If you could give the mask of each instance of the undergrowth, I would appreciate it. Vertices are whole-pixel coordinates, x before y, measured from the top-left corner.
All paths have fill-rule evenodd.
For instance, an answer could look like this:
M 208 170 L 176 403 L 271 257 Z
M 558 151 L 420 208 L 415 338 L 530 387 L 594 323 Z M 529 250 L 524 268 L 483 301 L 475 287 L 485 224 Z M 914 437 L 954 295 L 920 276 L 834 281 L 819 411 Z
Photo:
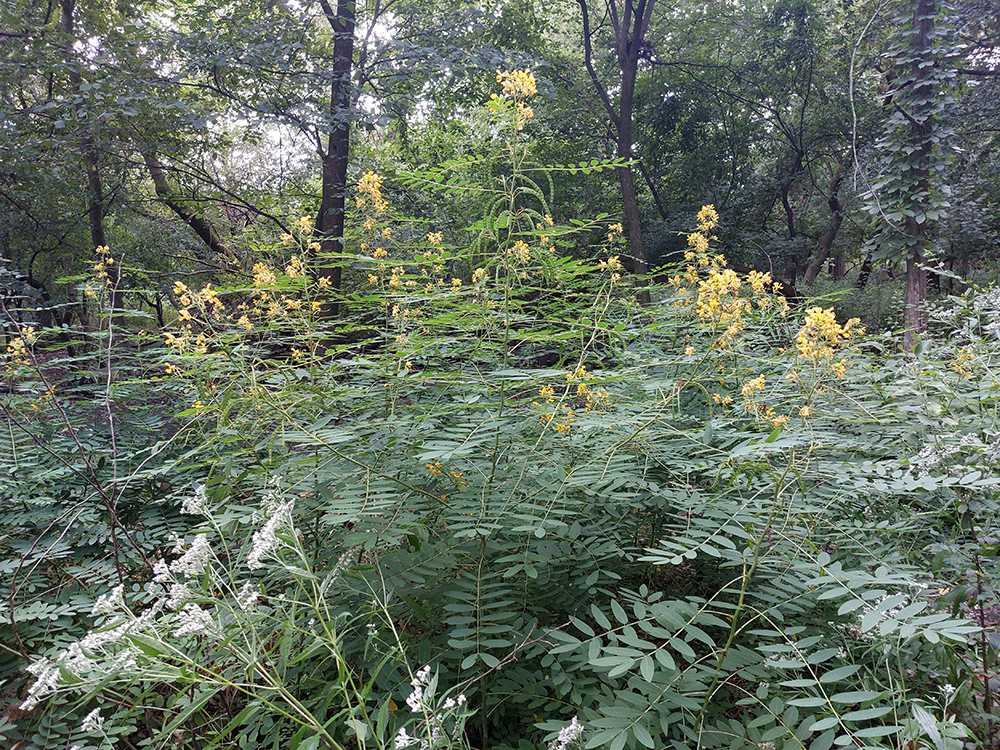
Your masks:
M 503 75 L 504 93 L 489 103 L 498 136 L 494 153 L 406 176 L 407 189 L 474 194 L 490 208 L 466 238 L 414 231 L 415 221 L 392 214 L 391 190 L 377 174 L 365 174 L 357 190 L 354 251 L 337 258 L 346 284 L 338 294 L 320 273 L 307 218 L 249 273 L 217 286 L 175 286 L 180 316 L 163 338 L 126 333 L 121 310 L 75 342 L 74 357 L 55 333 L 9 321 L 3 444 L 2 637 L 7 708 L 0 737 L 19 748 L 479 748 L 673 748 L 988 747 L 996 741 L 991 689 L 997 643 L 988 616 L 996 604 L 998 444 L 996 355 L 1000 310 L 995 293 L 958 300 L 939 313 L 935 336 L 914 357 L 818 305 L 791 311 L 767 274 L 735 275 L 713 248 L 714 208 L 700 212 L 683 267 L 641 307 L 621 266 L 621 227 L 604 219 L 559 224 L 551 218 L 550 172 L 613 169 L 617 162 L 541 167 L 529 158 L 529 73 Z M 112 298 L 105 251 L 90 291 L 105 304 Z M 597 235 L 592 258 L 573 259 L 562 248 Z M 323 317 L 332 297 L 339 317 Z

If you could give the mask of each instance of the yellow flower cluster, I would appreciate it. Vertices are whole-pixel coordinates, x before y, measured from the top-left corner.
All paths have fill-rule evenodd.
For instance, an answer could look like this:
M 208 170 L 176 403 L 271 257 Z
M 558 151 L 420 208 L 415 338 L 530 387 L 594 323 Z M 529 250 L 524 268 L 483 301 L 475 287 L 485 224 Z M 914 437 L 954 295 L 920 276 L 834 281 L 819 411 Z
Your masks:
M 796 346 L 799 358 L 808 360 L 815 364 L 826 362 L 832 358 L 836 348 L 853 338 L 863 335 L 865 331 L 858 318 L 851 319 L 842 326 L 837 323 L 834 309 L 815 306 L 807 310 L 803 326 L 796 337 Z M 842 377 L 848 365 L 845 359 L 830 365 L 836 377 Z
M 507 255 L 514 258 L 522 263 L 526 263 L 530 261 L 531 255 L 529 246 L 523 240 L 516 240 L 513 246 L 507 249 Z
M 755 393 L 764 389 L 766 384 L 765 375 L 762 374 L 757 377 L 744 383 L 742 387 L 741 392 L 744 397 L 750 397 Z
M 697 215 L 698 225 L 698 232 L 705 233 L 710 232 L 717 224 L 719 220 L 719 216 L 713 205 L 709 204 L 702 207 Z
M 502 86 L 504 95 L 514 98 L 526 98 L 537 94 L 536 80 L 530 70 L 527 68 L 523 71 L 502 71 L 498 70 L 496 79 Z
M 37 339 L 34 327 L 26 326 L 20 329 L 20 337 L 12 339 L 6 348 L 6 357 L 12 362 L 15 367 L 5 366 L 5 372 L 16 375 L 16 366 L 26 366 L 30 364 L 30 361 L 27 348 Z
M 525 122 L 533 117 L 533 109 L 525 104 L 523 100 L 537 93 L 536 81 L 529 68 L 522 71 L 497 71 L 497 82 L 501 83 L 504 96 L 511 97 L 515 102 L 515 126 L 518 131 L 522 130 Z M 494 93 L 491 97 L 495 102 L 501 99 Z
M 359 182 L 358 188 L 359 194 L 356 199 L 356 206 L 363 207 L 370 201 L 372 206 L 376 212 L 382 212 L 386 209 L 387 204 L 381 194 L 382 178 L 376 173 L 369 171 L 364 174 Z
M 787 300 L 775 293 L 780 287 L 771 280 L 770 274 L 752 271 L 747 278 L 751 292 L 751 296 L 741 296 L 744 286 L 739 276 L 727 267 L 723 255 L 710 253 L 710 242 L 718 238 L 710 234 L 720 218 L 712 205 L 705 205 L 699 213 L 697 230 L 688 236 L 687 243 L 690 249 L 685 252 L 686 267 L 682 273 L 670 279 L 668 283 L 675 288 L 680 299 L 675 304 L 685 307 L 690 306 L 689 288 L 697 288 L 693 309 L 698 318 L 722 333 L 716 345 L 725 346 L 731 344 L 746 325 L 744 316 L 751 311 L 754 300 L 762 310 L 777 307 L 783 317 L 789 311 Z
M 973 347 L 964 347 L 955 351 L 955 359 L 951 365 L 952 369 L 965 377 L 971 377 L 973 374 L 971 367 L 975 357 Z
M 443 234 L 440 232 L 432 232 L 427 235 L 427 241 L 432 245 L 440 247 L 443 243 Z

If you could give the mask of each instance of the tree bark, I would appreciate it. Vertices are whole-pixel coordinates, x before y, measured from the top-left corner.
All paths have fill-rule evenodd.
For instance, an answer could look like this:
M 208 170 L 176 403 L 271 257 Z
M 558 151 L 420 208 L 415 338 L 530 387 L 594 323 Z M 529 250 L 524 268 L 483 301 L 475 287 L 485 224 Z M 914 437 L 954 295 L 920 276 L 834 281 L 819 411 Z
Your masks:
M 913 352 L 924 329 L 924 304 L 926 297 L 927 275 L 924 267 L 928 245 L 928 230 L 926 218 L 921 212 L 923 218 L 907 217 L 906 230 L 912 242 L 907 256 L 906 269 L 904 313 L 904 334 L 903 349 Z M 916 102 L 931 102 L 936 93 L 925 66 L 933 59 L 933 36 L 937 9 L 935 0 L 914 0 L 912 6 L 914 18 L 913 53 L 910 65 L 913 91 L 912 100 Z M 928 165 L 933 147 L 930 137 L 934 128 L 933 116 L 926 114 L 920 117 L 910 117 L 910 139 L 920 164 Z M 926 165 L 914 170 L 915 194 L 924 196 L 922 203 L 930 193 L 930 173 Z M 919 108 L 926 110 L 928 105 L 922 103 Z
M 334 56 L 329 105 L 330 125 L 325 149 L 319 149 L 322 165 L 322 185 L 321 202 L 315 229 L 320 239 L 320 253 L 314 264 L 317 278 L 327 278 L 333 293 L 340 291 L 342 270 L 338 259 L 343 251 L 344 229 L 352 111 L 352 84 L 351 75 L 353 63 L 356 5 L 354 0 L 338 0 L 336 13 L 327 0 L 321 0 L 321 5 L 334 36 Z M 322 317 L 331 318 L 338 316 L 339 307 L 335 301 L 329 300 L 323 304 Z
M 173 190 L 154 151 L 147 151 L 142 155 L 154 185 L 155 192 L 165 205 L 169 208 L 183 221 L 190 226 L 208 247 L 214 252 L 228 257 L 231 253 L 222 240 L 212 223 L 200 216 L 187 210 L 175 199 Z
M 616 134 L 616 156 L 622 159 L 632 161 L 634 94 L 641 48 L 650 22 L 655 0 L 607 0 L 607 8 L 615 35 L 615 48 L 621 84 L 617 112 L 606 89 L 600 81 L 593 66 L 591 34 L 587 0 L 577 0 L 582 12 L 585 63 L 595 89 L 605 109 Z M 629 240 L 629 255 L 623 258 L 624 267 L 631 273 L 644 274 L 649 269 L 645 250 L 632 166 L 623 166 L 617 169 L 622 197 L 625 229 Z M 635 295 L 641 303 L 649 303 L 649 292 L 644 290 Z
M 839 200 L 839 190 L 842 182 L 844 171 L 843 164 L 839 164 L 831 178 L 830 189 L 827 201 L 831 215 L 830 224 L 820 238 L 817 255 L 804 271 L 803 282 L 808 285 L 813 283 L 818 275 L 831 250 L 843 219 L 843 208 Z M 843 260 L 842 253 L 839 259 Z

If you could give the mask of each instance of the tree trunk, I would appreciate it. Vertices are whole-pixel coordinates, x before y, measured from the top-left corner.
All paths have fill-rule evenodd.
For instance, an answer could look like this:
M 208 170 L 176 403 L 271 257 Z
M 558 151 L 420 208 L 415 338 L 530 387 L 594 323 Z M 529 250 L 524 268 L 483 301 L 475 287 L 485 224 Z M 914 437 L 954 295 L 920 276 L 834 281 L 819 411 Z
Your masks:
M 936 93 L 926 65 L 933 60 L 933 39 L 937 0 L 914 0 L 912 7 L 914 16 L 913 52 L 910 70 L 913 82 L 912 100 L 922 112 L 916 117 L 910 116 L 910 140 L 921 167 L 913 170 L 915 181 L 914 194 L 920 196 L 919 203 L 924 205 L 930 192 L 930 174 L 928 166 L 933 148 L 930 137 L 934 129 L 933 115 L 928 111 Z M 906 230 L 912 244 L 907 257 L 904 310 L 904 350 L 913 351 L 924 328 L 924 303 L 926 298 L 927 276 L 924 266 L 928 244 L 927 220 L 921 212 L 921 219 L 907 217 Z
M 99 153 L 90 129 L 86 109 L 81 105 L 77 105 L 77 115 L 81 123 L 80 148 L 85 166 L 88 189 L 88 215 L 92 249 L 107 246 L 104 224 L 105 211 L 103 189 L 99 168 Z M 67 65 L 68 75 L 72 89 L 78 100 L 81 94 L 82 77 L 73 58 L 73 46 L 76 41 L 74 25 L 75 0 L 61 0 L 61 30 L 67 38 Z M 121 293 L 119 289 L 121 278 L 121 266 L 119 258 L 109 269 L 110 298 L 113 316 L 115 311 L 121 309 Z
M 321 5 L 334 36 L 334 55 L 329 106 L 330 126 L 325 150 L 321 151 L 322 169 L 322 187 L 321 202 L 315 229 L 320 239 L 320 256 L 314 265 L 317 278 L 327 278 L 332 291 L 336 293 L 341 288 L 341 272 L 340 259 L 343 249 L 352 106 L 352 87 L 351 74 L 353 62 L 356 7 L 355 0 L 338 0 L 335 14 L 328 0 L 321 0 Z M 335 318 L 340 308 L 334 300 L 324 302 L 322 314 L 324 318 Z
M 230 252 L 222 240 L 212 223 L 192 212 L 188 211 L 174 199 L 174 192 L 154 151 L 143 152 L 143 158 L 153 183 L 156 194 L 180 219 L 190 226 L 208 247 L 214 252 L 224 256 L 230 256 Z
M 831 250 L 843 219 L 843 209 L 838 195 L 844 172 L 843 165 L 839 164 L 831 178 L 830 189 L 827 201 L 831 214 L 830 224 L 820 239 L 817 254 L 813 261 L 806 268 L 803 277 L 804 283 L 808 285 L 813 283 L 818 275 Z M 843 260 L 843 253 L 839 257 Z
M 633 99 L 641 49 L 656 0 L 608 0 L 606 8 L 610 17 L 615 36 L 615 47 L 620 76 L 619 106 L 616 112 L 606 89 L 597 76 L 592 63 L 592 47 L 587 0 L 577 0 L 582 12 L 585 63 L 596 91 L 616 132 L 616 156 L 631 161 L 633 141 Z M 630 252 L 622 261 L 625 267 L 630 273 L 643 274 L 648 270 L 648 260 L 645 252 L 633 173 L 631 166 L 624 166 L 617 169 L 622 196 L 625 230 L 629 240 Z M 635 298 L 642 304 L 648 304 L 650 299 L 648 290 L 639 290 Z

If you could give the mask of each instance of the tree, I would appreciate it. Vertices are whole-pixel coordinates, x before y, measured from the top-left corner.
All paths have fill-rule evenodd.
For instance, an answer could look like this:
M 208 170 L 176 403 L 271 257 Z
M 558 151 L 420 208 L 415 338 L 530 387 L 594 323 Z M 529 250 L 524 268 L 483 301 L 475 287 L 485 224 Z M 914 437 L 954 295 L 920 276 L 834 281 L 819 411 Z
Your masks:
M 888 94 L 890 108 L 877 149 L 884 154 L 881 176 L 873 182 L 870 195 L 870 208 L 881 220 L 878 257 L 905 261 L 904 337 L 902 346 L 910 352 L 915 348 L 924 327 L 924 303 L 927 293 L 927 266 L 934 247 L 933 230 L 947 212 L 947 189 L 942 183 L 943 170 L 949 160 L 951 131 L 946 121 L 951 99 L 949 92 L 956 76 L 952 61 L 956 58 L 956 50 L 946 48 L 943 41 L 947 31 L 937 24 L 939 12 L 936 0 L 913 0 L 892 17 L 895 28 L 886 53 L 892 63 L 891 78 L 895 88 Z
M 591 11 L 587 0 L 577 0 L 582 14 L 584 53 L 584 61 L 596 94 L 603 106 L 616 137 L 616 154 L 619 158 L 631 161 L 633 157 L 633 124 L 635 91 L 640 59 L 647 54 L 646 37 L 656 0 L 608 0 L 602 8 L 611 20 L 612 40 L 617 67 L 615 84 L 618 94 L 617 108 L 609 95 L 609 87 L 603 83 L 594 66 L 593 41 L 596 32 L 591 25 Z M 617 168 L 626 228 L 631 254 L 625 259 L 626 267 L 630 272 L 641 274 L 649 270 L 643 239 L 640 215 L 631 164 Z

